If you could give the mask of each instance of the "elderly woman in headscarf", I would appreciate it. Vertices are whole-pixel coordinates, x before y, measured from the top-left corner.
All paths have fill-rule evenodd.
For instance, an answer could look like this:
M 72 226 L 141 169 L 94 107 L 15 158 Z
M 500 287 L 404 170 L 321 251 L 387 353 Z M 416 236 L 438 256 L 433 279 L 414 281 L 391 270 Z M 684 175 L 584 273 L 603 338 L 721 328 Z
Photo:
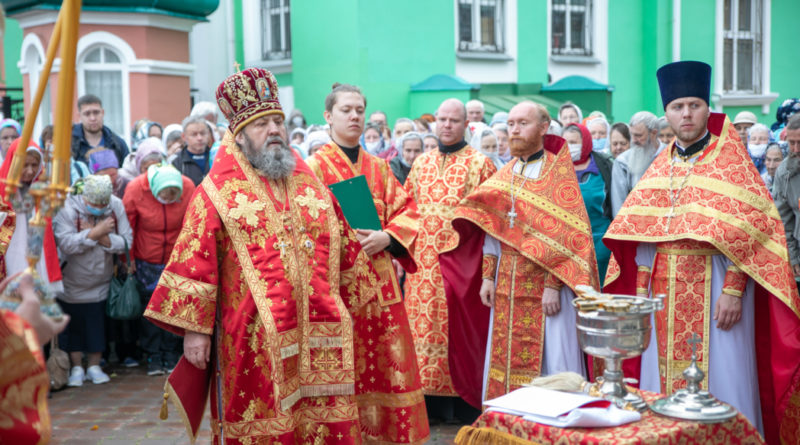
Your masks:
M 607 120 L 602 117 L 595 117 L 588 121 L 586 126 L 591 134 L 593 150 L 600 152 L 609 152 L 607 143 L 610 132 L 610 126 Z
M 25 152 L 25 158 L 20 178 L 20 185 L 15 196 L 7 196 L 5 186 L 0 187 L 0 199 L 2 207 L 10 209 L 14 203 L 14 213 L 7 213 L 5 218 L 14 218 L 14 229 L 4 257 L 4 263 L 0 276 L 6 277 L 11 276 L 26 269 L 28 265 L 26 258 L 28 239 L 28 222 L 34 215 L 33 203 L 28 194 L 29 187 L 39 178 L 44 169 L 42 152 L 34 142 L 30 141 Z M 43 245 L 43 254 L 35 266 L 36 271 L 48 285 L 52 292 L 59 292 L 63 290 L 58 255 L 50 218 L 45 218 L 48 222 L 45 226 Z M 13 142 L 9 148 L 8 154 L 0 167 L 0 180 L 4 181 L 8 179 L 10 168 L 22 139 L 18 139 Z
M 306 137 L 306 130 L 300 127 L 297 127 L 291 131 L 289 138 L 290 145 L 294 150 L 298 152 L 302 159 L 306 159 L 307 155 L 303 147 L 303 143 Z
M 162 163 L 151 163 L 143 174 L 134 179 L 129 185 L 123 200 L 127 216 L 133 231 L 132 257 L 136 266 L 135 274 L 145 304 L 148 302 L 165 266 L 182 227 L 182 220 L 195 189 L 194 183 L 170 164 Z M 175 335 L 157 327 L 147 320 L 142 318 L 140 329 L 140 343 L 148 358 L 147 375 L 160 375 L 174 367 L 180 354 L 177 349 L 178 339 Z M 141 165 L 143 169 L 148 160 L 148 156 L 144 156 Z
M 309 131 L 304 142 L 305 150 L 310 158 L 319 148 L 328 143 L 332 141 L 328 132 L 324 130 Z
M 167 160 L 170 164 L 178 156 L 184 145 L 182 137 L 183 129 L 180 124 L 169 124 L 164 130 L 162 136 L 162 142 L 166 152 Z
M 58 300 L 62 308 L 72 319 L 64 333 L 59 336 L 59 342 L 62 349 L 69 353 L 72 366 L 67 386 L 81 386 L 84 380 L 90 380 L 95 384 L 107 383 L 110 379 L 99 366 L 102 353 L 105 348 L 105 305 L 113 272 L 113 260 L 115 255 L 125 253 L 132 244 L 132 231 L 121 200 L 112 194 L 111 180 L 108 176 L 95 174 L 78 181 L 74 187 L 74 192 L 68 196 L 63 207 L 54 219 L 55 238 L 62 254 L 64 282 L 64 293 Z M 88 368 L 85 372 L 81 364 L 83 353 L 87 356 Z
M 468 145 L 478 150 L 486 156 L 490 158 L 498 170 L 506 163 L 501 160 L 499 153 L 499 146 L 498 139 L 493 130 L 484 124 L 478 123 Z
M 611 221 L 610 189 L 612 162 L 610 155 L 592 150 L 592 141 L 590 131 L 583 124 L 571 124 L 565 127 L 562 136 L 567 142 L 585 206 L 591 223 L 600 280 L 604 279 L 610 256 L 610 252 L 601 241 Z
M 580 123 L 583 119 L 582 110 L 575 104 L 570 102 L 566 102 L 560 107 L 558 115 L 558 120 L 564 127 L 572 123 Z
M 8 118 L 0 121 L 0 159 L 5 158 L 9 148 L 15 139 L 19 137 L 21 133 L 21 126 L 16 120 Z

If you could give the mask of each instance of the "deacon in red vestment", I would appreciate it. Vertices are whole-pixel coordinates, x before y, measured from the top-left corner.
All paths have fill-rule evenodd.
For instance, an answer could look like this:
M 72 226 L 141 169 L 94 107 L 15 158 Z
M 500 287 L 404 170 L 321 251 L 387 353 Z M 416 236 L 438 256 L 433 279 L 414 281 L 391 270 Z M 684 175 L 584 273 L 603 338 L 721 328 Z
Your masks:
M 402 351 L 402 355 L 396 355 L 396 362 L 384 369 L 384 377 L 391 387 L 392 394 L 381 394 L 368 390 L 357 396 L 364 438 L 382 443 L 399 443 L 424 441 L 429 435 L 429 428 L 409 323 L 392 259 L 396 259 L 409 273 L 417 270 L 411 254 L 416 236 L 418 217 L 415 202 L 394 177 L 387 161 L 369 154 L 359 146 L 359 138 L 363 130 L 366 99 L 356 86 L 337 84 L 326 100 L 325 118 L 329 125 L 333 142 L 325 145 L 305 162 L 323 183 L 328 185 L 361 175 L 366 177 L 383 231 L 356 229 L 359 241 L 380 276 L 381 320 L 394 334 L 391 341 L 374 343 L 372 352 L 379 355 L 390 355 L 392 351 Z M 385 428 L 398 420 L 403 422 L 395 428 Z M 387 397 L 395 398 L 394 402 L 387 404 Z M 366 362 L 361 362 L 357 366 L 366 366 Z
M 576 285 L 598 286 L 591 225 L 586 212 L 568 149 L 563 138 L 546 134 L 551 119 L 545 108 L 532 102 L 523 102 L 510 109 L 508 120 L 510 150 L 515 159 L 466 197 L 455 210 L 453 226 L 459 235 L 450 240 L 440 260 L 449 301 L 468 300 L 461 304 L 475 306 L 480 298 L 486 306 L 493 307 L 491 336 L 486 354 L 486 374 L 482 368 L 473 370 L 473 389 L 480 391 L 482 375 L 484 400 L 498 397 L 530 382 L 534 377 L 568 371 L 585 375 L 584 358 L 577 341 L 575 309 L 571 305 Z M 472 242 L 472 238 L 485 239 L 483 244 Z
M 605 292 L 665 296 L 665 309 L 655 314 L 653 341 L 640 360 L 626 362 L 626 376 L 641 377 L 641 388 L 669 393 L 685 385 L 681 373 L 691 361 L 691 348 L 687 341 L 695 333 L 703 340 L 698 352 L 698 365 L 706 374 L 701 386 L 739 410 L 764 433 L 768 443 L 795 443 L 800 434 L 800 395 L 797 391 L 800 380 L 800 300 L 790 268 L 782 223 L 771 197 L 727 116 L 708 112 L 711 67 L 701 62 L 678 62 L 662 66 L 657 73 L 666 116 L 677 137 L 655 160 L 629 195 L 603 239 L 613 254 L 606 280 Z
M 439 256 L 446 242 L 455 235 L 451 225 L 454 209 L 461 200 L 497 171 L 490 159 L 468 145 L 463 139 L 466 126 L 466 112 L 463 104 L 456 99 L 448 99 L 438 108 L 436 130 L 440 143 L 439 149 L 422 154 L 415 161 L 404 186 L 416 201 L 420 216 L 418 233 L 414 248 L 414 258 L 418 267 L 417 272 L 408 274 L 405 286 L 405 303 L 413 334 L 423 389 L 426 396 L 454 396 L 468 394 L 475 389 L 456 375 L 460 372 L 471 373 L 475 367 L 482 368 L 484 344 L 479 342 L 479 333 L 467 326 L 453 326 L 448 323 L 453 314 L 467 309 L 453 305 L 446 298 L 440 270 Z M 476 312 L 465 312 L 456 316 L 485 327 L 489 318 L 489 310 L 479 304 Z M 480 406 L 480 399 L 466 400 L 473 406 Z M 434 416 L 447 418 L 452 414 L 445 413 Z
M 359 443 L 370 440 L 373 427 L 386 430 L 384 437 L 397 437 L 399 442 L 419 442 L 425 438 L 408 439 L 407 425 L 425 418 L 419 410 L 400 412 L 389 423 L 378 425 L 362 424 L 361 419 L 378 419 L 386 414 L 377 410 L 404 402 L 403 394 L 396 394 L 387 377 L 408 354 L 405 350 L 382 348 L 375 354 L 377 343 L 392 343 L 397 329 L 385 320 L 380 294 L 380 279 L 329 191 L 288 146 L 276 81 L 270 72 L 260 69 L 249 69 L 229 77 L 217 88 L 217 102 L 231 124 L 213 167 L 192 197 L 178 241 L 145 313 L 153 322 L 184 337 L 184 357 L 167 382 L 166 397 L 175 401 L 194 438 L 210 391 L 214 443 Z M 358 397 L 369 392 L 386 403 L 361 414 Z

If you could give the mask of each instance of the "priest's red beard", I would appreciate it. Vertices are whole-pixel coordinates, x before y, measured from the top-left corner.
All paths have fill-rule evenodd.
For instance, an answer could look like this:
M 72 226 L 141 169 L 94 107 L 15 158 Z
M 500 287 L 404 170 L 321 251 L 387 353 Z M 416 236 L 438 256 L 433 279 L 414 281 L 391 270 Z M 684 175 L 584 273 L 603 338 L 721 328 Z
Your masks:
M 509 151 L 511 156 L 519 158 L 524 158 L 531 155 L 537 151 L 535 144 L 531 141 L 521 137 L 511 137 L 509 140 Z

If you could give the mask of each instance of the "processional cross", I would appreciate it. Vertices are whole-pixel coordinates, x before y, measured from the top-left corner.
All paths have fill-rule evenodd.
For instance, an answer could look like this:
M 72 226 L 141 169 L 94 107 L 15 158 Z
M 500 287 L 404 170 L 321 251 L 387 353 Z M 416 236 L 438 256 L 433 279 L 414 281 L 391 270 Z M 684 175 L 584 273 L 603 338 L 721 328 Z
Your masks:
M 696 353 L 697 345 L 703 342 L 699 335 L 697 333 L 693 333 L 691 338 L 687 340 L 687 343 L 691 345 L 692 351 L 692 360 L 696 360 Z

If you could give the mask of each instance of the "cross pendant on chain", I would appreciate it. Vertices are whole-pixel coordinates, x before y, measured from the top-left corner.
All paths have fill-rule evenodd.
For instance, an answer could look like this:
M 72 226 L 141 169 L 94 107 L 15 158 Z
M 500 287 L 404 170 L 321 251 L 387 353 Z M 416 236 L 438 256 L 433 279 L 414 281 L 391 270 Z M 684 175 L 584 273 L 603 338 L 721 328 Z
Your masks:
M 509 228 L 513 228 L 514 226 L 514 222 L 517 216 L 518 216 L 513 207 L 507 214 L 509 218 Z

